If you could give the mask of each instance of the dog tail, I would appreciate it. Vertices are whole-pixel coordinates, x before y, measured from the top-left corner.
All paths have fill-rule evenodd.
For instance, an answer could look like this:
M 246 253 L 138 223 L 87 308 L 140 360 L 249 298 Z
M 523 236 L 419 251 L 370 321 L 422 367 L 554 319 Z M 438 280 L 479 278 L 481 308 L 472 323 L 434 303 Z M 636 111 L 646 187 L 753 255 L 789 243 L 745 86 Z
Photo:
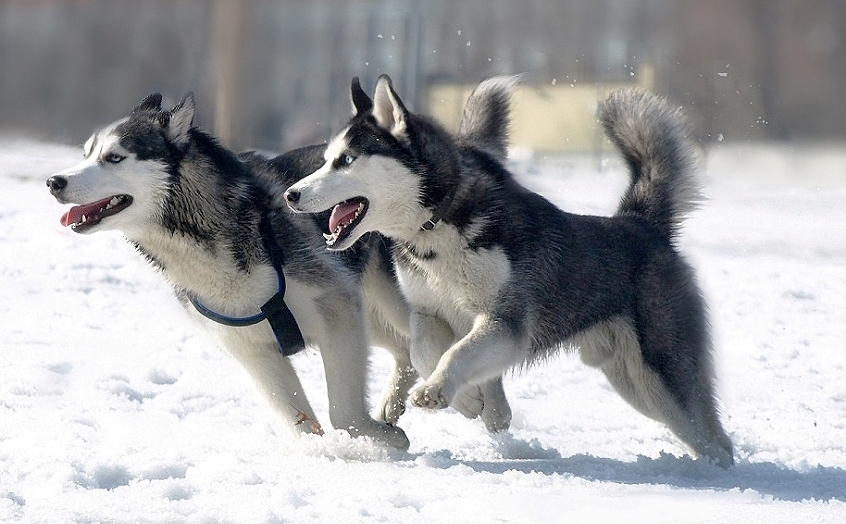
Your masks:
M 695 143 L 691 137 L 691 129 L 680 109 L 671 107 L 666 100 L 646 91 L 634 89 L 624 89 L 612 93 L 600 109 L 600 118 L 606 134 L 620 151 L 629 168 L 631 182 L 619 206 L 617 214 L 636 214 L 645 218 L 658 228 L 662 234 L 671 239 L 676 236 L 682 220 L 702 200 L 696 176 L 698 162 Z
M 508 139 L 508 129 L 510 121 L 510 97 L 520 78 L 519 74 L 514 76 L 498 76 L 485 80 L 476 87 L 466 102 L 459 127 L 458 138 L 474 145 L 484 150 L 503 162 L 507 159 Z

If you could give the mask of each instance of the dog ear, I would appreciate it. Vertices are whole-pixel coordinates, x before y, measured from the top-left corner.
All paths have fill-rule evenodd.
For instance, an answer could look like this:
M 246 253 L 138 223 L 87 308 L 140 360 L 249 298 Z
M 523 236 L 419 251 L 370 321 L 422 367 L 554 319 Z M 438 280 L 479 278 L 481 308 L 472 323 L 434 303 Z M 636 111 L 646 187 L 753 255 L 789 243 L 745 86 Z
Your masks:
M 363 114 L 371 110 L 373 106 L 373 103 L 369 96 L 365 93 L 361 87 L 358 77 L 353 77 L 351 85 L 351 99 L 354 117 L 355 116 Z
M 396 137 L 400 137 L 405 135 L 408 112 L 404 105 L 392 87 L 391 79 L 386 75 L 381 75 L 377 82 L 373 102 L 373 114 L 379 126 L 387 130 Z
M 193 92 L 188 92 L 179 103 L 170 111 L 167 126 L 168 137 L 177 145 L 183 145 L 187 143 L 188 139 L 188 133 L 193 124 L 193 120 L 195 112 L 195 104 Z
M 159 111 L 161 110 L 162 96 L 160 93 L 152 93 L 146 97 L 133 109 L 133 113 L 146 110 L 152 110 Z

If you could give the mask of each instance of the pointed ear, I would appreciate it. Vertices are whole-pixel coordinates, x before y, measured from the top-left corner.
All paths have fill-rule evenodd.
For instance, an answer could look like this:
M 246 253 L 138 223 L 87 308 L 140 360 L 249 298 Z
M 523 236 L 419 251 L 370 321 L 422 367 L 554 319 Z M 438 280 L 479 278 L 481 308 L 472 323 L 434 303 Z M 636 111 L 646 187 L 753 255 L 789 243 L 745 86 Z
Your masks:
M 387 130 L 396 137 L 404 136 L 405 135 L 408 112 L 401 100 L 393 89 L 391 79 L 387 75 L 383 75 L 378 78 L 373 101 L 373 114 L 379 126 Z
M 351 99 L 354 117 L 355 116 L 363 114 L 371 110 L 373 106 L 373 103 L 369 96 L 364 92 L 360 85 L 359 78 L 357 77 L 353 77 L 351 85 Z
M 183 98 L 181 102 L 171 110 L 167 128 L 168 137 L 177 145 L 185 145 L 188 141 L 188 133 L 193 124 L 195 108 L 194 96 L 192 92 L 188 92 Z
M 160 111 L 161 109 L 162 95 L 159 93 L 152 93 L 146 97 L 134 108 L 132 112 L 137 112 L 147 110 L 151 110 Z

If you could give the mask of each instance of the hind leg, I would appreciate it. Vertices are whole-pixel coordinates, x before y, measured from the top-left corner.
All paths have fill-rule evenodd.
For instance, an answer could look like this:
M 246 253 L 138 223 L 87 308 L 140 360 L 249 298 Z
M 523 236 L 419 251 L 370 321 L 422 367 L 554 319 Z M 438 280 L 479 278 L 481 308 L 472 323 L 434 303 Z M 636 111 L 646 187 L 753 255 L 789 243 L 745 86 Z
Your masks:
M 698 454 L 710 458 L 725 468 L 733 464 L 732 445 L 719 420 L 716 406 L 711 342 L 705 304 L 697 285 L 692 270 L 680 256 L 657 256 L 645 270 L 637 289 L 640 294 L 636 302 L 637 311 L 635 328 L 640 342 L 640 356 L 645 367 L 658 376 L 666 396 L 672 399 L 674 409 L 667 409 L 667 425 Z
M 651 365 L 643 357 L 643 349 L 630 322 L 621 318 L 600 324 L 582 335 L 575 341 L 579 344 L 583 362 L 601 369 L 617 392 L 639 412 L 666 425 L 698 455 L 708 457 L 724 468 L 733 464 L 732 446 L 719 421 L 713 395 L 710 369 L 701 367 L 702 362 L 675 360 L 680 356 L 684 356 L 686 352 L 663 346 L 664 340 L 645 342 L 649 351 L 658 352 L 673 363 L 662 366 Z
M 698 455 L 710 458 L 723 468 L 733 465 L 732 446 L 719 421 L 714 403 L 709 393 L 702 393 L 697 390 L 705 389 L 700 379 L 692 378 L 689 391 L 683 393 L 669 389 L 666 384 L 667 379 L 646 366 L 639 355 L 631 353 L 614 359 L 601 369 L 620 395 L 642 413 L 665 424 Z M 679 397 L 685 397 L 693 395 L 685 405 L 681 404 Z

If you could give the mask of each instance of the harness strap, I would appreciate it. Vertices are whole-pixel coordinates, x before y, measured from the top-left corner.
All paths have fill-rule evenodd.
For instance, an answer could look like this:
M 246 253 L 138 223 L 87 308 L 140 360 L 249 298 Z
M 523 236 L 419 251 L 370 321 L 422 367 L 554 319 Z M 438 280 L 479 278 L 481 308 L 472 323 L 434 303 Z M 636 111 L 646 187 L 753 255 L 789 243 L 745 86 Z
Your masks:
M 281 270 L 285 263 L 284 252 L 276 240 L 276 236 L 272 223 L 272 217 L 269 211 L 262 214 L 259 226 L 264 246 L 270 255 L 271 261 L 279 276 L 280 288 L 278 292 L 261 307 L 276 337 L 280 351 L 285 356 L 290 356 L 304 349 L 305 343 L 298 325 L 291 311 L 284 302 L 285 288 L 285 280 Z
M 231 317 L 214 311 L 203 304 L 199 300 L 193 293 L 188 293 L 188 300 L 194 306 L 197 311 L 205 317 L 217 323 L 232 327 L 246 327 L 254 325 L 266 319 L 266 315 L 263 311 L 254 315 L 243 317 Z M 276 295 L 284 295 L 285 289 L 285 284 L 284 277 L 279 268 L 275 268 L 277 272 L 277 277 L 279 285 L 278 290 Z
M 247 317 L 230 317 L 216 312 L 203 305 L 195 295 L 188 293 L 188 300 L 200 314 L 213 321 L 223 325 L 234 327 L 244 327 L 254 325 L 264 320 L 268 321 L 273 331 L 278 344 L 280 353 L 284 356 L 290 356 L 305 348 L 305 342 L 296 320 L 284 301 L 284 297 L 286 289 L 285 279 L 282 269 L 285 263 L 283 250 L 276 240 L 273 229 L 270 215 L 266 213 L 262 215 L 259 227 L 263 243 L 270 256 L 271 262 L 277 274 L 278 284 L 277 292 L 261 307 L 261 312 Z

